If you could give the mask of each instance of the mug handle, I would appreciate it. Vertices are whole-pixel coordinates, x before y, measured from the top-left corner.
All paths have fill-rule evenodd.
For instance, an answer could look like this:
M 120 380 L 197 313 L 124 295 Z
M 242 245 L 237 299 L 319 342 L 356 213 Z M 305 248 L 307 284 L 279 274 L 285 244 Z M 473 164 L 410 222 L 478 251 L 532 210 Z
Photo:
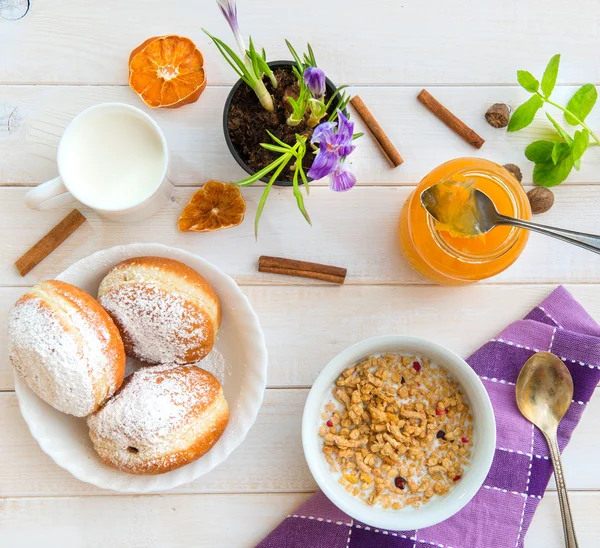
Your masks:
M 28 192 L 25 196 L 25 204 L 30 208 L 36 210 L 46 210 L 66 205 L 76 200 L 67 190 L 60 176 L 48 181 L 40 184 Z

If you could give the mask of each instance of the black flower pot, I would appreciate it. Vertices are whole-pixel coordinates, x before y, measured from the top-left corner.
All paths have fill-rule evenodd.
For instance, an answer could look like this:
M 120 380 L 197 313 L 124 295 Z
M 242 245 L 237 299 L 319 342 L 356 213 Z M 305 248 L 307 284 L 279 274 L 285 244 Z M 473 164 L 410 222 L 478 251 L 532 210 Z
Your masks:
M 228 129 L 229 113 L 234 96 L 239 87 L 246 84 L 240 79 L 234 85 L 229 93 L 224 106 L 223 117 L 223 128 L 225 140 L 232 155 L 237 162 L 249 175 L 253 175 L 256 171 L 246 164 L 239 154 L 231 140 Z M 292 61 L 274 61 L 268 63 L 269 67 L 273 69 L 280 67 L 292 67 L 296 64 Z M 326 88 L 327 92 L 326 97 L 330 97 L 336 92 L 337 88 L 329 79 L 326 79 Z M 273 185 L 284 186 L 292 186 L 292 181 L 280 180 L 276 180 Z M 267 183 L 270 179 L 270 174 L 259 180 Z M 269 142 L 268 136 L 265 131 L 265 142 Z M 344 109 L 344 114 L 347 114 Z M 309 181 L 313 180 L 308 178 Z

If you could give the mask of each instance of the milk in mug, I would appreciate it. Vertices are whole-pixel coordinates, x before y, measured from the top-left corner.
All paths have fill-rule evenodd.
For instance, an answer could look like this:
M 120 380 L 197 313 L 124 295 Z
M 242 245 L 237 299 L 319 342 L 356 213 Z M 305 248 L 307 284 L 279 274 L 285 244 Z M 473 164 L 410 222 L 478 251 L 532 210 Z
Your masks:
M 122 221 L 140 220 L 155 212 L 166 200 L 172 191 L 172 186 L 166 176 L 168 161 L 166 141 L 158 125 L 143 111 L 125 104 L 115 103 L 106 103 L 91 108 L 78 115 L 65 130 L 58 149 L 58 165 L 60 176 L 33 189 L 26 197 L 26 204 L 35 209 L 46 209 L 59 206 L 76 199 L 106 217 Z

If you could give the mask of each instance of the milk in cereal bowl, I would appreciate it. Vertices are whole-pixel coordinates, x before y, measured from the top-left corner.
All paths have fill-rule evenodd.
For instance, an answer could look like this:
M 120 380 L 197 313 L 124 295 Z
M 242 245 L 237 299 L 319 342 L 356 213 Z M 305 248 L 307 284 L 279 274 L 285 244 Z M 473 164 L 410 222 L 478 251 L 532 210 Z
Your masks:
M 483 384 L 467 363 L 449 350 L 423 339 L 392 335 L 365 340 L 343 351 L 324 368 L 309 393 L 303 415 L 303 446 L 308 465 L 319 486 L 330 500 L 350 516 L 374 527 L 396 530 L 407 530 L 431 526 L 448 518 L 465 506 L 481 487 L 490 468 L 495 450 L 495 422 L 491 404 Z

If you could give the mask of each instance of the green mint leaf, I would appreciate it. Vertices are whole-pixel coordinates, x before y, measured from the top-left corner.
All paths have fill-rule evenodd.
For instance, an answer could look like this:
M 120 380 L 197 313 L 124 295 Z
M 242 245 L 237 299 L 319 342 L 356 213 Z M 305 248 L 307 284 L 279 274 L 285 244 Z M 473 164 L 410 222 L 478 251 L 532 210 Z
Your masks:
M 538 95 L 534 95 L 515 110 L 510 119 L 507 129 L 510 132 L 521 130 L 531 124 L 537 112 L 543 106 L 543 99 Z
M 596 103 L 598 95 L 596 88 L 591 84 L 586 84 L 578 89 L 568 103 L 566 107 L 577 119 L 565 112 L 565 120 L 571 125 L 579 125 L 579 121 L 583 122 L 590 113 Z
M 546 112 L 546 116 L 550 121 L 563 140 L 570 145 L 572 145 L 573 141 L 572 137 L 566 132 L 550 114 Z
M 570 173 L 573 167 L 573 158 L 570 153 L 565 159 L 558 164 L 555 165 L 551 160 L 548 162 L 536 164 L 533 171 L 533 179 L 535 184 L 540 186 L 549 187 L 556 186 L 565 180 Z
M 577 159 L 573 161 L 573 166 L 575 170 L 579 171 L 581 167 L 581 159 Z
M 566 142 L 558 141 L 560 142 L 555 142 L 553 148 L 551 156 L 552 161 L 556 165 L 563 161 L 571 152 L 571 148 Z
M 589 147 L 589 132 L 586 128 L 581 131 L 576 131 L 574 135 L 573 144 L 571 148 L 572 153 L 574 162 L 578 162 Z M 579 169 L 577 165 L 575 165 L 576 169 Z
M 520 85 L 527 91 L 534 93 L 538 91 L 540 84 L 538 80 L 528 71 L 518 70 L 517 73 L 517 78 Z
M 549 98 L 555 86 L 558 74 L 559 65 L 560 61 L 560 53 L 552 57 L 547 66 L 544 72 L 541 82 L 541 88 L 542 92 L 546 98 Z
M 525 151 L 525 155 L 527 159 L 535 163 L 544 163 L 551 160 L 552 153 L 555 142 L 543 140 L 539 140 L 532 143 L 527 147 Z

